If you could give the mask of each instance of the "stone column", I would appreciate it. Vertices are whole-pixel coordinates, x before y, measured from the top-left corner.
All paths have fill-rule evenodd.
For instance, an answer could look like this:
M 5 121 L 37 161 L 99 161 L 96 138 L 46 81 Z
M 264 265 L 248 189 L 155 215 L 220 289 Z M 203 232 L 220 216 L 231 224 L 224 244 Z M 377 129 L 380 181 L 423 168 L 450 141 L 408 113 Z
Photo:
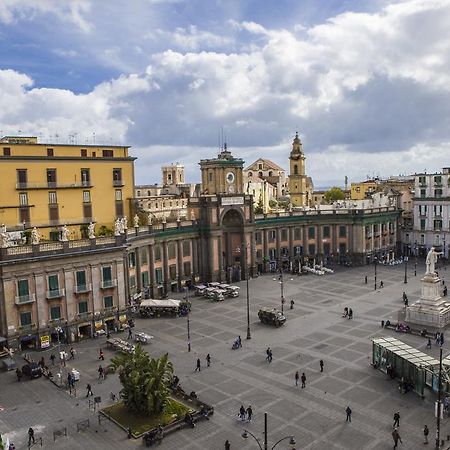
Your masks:
M 255 233 L 253 230 L 250 235 L 250 254 L 251 266 L 249 272 L 253 278 L 256 274 L 256 248 Z
M 280 240 L 281 228 L 275 228 L 276 246 L 276 250 L 278 262 L 278 270 L 282 265 L 281 251 L 280 244 Z
M 269 271 L 268 256 L 268 229 L 263 229 L 262 231 L 263 245 L 263 257 L 264 265 L 263 263 L 265 273 Z
M 183 269 L 183 257 L 182 240 L 180 239 L 178 240 L 177 241 L 177 261 L 178 281 L 178 289 L 180 290 L 182 286 L 182 280 L 184 276 Z
M 222 282 L 223 264 L 222 245 L 222 236 L 219 236 L 218 239 L 218 260 L 219 270 L 218 281 Z
M 150 298 L 155 298 L 155 266 L 154 249 L 154 245 L 149 245 L 148 248 L 149 265 L 149 269 L 150 293 Z
M 163 241 L 165 242 L 162 242 L 162 254 L 163 276 L 163 280 L 164 292 L 167 293 L 169 292 L 169 286 L 170 282 L 169 277 L 169 266 L 168 249 L 168 245 L 167 241 Z
M 134 249 L 135 257 L 135 266 L 136 282 L 137 290 L 138 292 L 142 292 L 142 277 L 141 273 L 140 254 L 140 248 L 138 247 Z

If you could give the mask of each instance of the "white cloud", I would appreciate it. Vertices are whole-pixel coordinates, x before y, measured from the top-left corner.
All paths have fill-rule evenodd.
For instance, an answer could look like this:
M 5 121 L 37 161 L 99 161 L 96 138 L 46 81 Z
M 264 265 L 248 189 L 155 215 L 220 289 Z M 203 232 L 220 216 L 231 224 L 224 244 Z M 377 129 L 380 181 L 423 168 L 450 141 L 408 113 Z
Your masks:
M 67 1 L 55 0 L 1 0 L 0 5 L 0 22 L 8 24 L 19 21 L 30 20 L 39 15 L 48 14 L 54 14 L 60 19 L 65 22 L 69 22 L 75 25 L 84 32 L 90 32 L 92 29 L 92 25 L 86 18 L 90 12 L 91 8 L 91 4 L 90 0 L 71 0 Z

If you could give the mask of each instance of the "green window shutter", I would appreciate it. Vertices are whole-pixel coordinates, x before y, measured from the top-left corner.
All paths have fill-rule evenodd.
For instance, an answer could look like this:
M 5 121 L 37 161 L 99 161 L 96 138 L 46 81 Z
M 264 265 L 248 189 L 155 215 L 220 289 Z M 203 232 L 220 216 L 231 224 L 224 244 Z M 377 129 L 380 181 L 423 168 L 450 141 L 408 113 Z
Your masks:
M 28 280 L 19 280 L 18 283 L 18 293 L 20 297 L 27 296 L 29 295 L 29 289 Z
M 58 276 L 56 275 L 50 275 L 49 277 L 48 275 L 48 280 L 49 290 L 52 291 L 58 291 L 59 289 L 58 280 Z
M 77 271 L 76 274 L 76 282 L 77 286 L 85 286 L 86 284 L 86 274 L 84 270 L 82 271 Z
M 106 266 L 108 267 L 103 267 L 102 270 L 103 277 L 103 281 L 111 281 L 112 279 L 112 271 L 110 266 Z

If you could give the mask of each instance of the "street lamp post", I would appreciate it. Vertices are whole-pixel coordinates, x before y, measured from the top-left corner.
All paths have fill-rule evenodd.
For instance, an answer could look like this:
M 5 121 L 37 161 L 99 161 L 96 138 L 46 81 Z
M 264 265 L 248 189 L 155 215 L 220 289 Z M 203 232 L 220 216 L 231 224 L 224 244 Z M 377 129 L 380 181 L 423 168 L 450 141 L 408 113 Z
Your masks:
M 282 269 L 280 266 L 280 273 L 279 278 L 281 298 L 281 311 L 284 316 L 284 305 L 285 301 L 284 294 L 284 281 Z
M 262 447 L 260 440 L 252 433 L 245 429 L 241 436 L 246 439 L 250 436 L 255 440 L 261 450 L 268 450 L 268 427 L 267 412 L 264 412 L 264 441 Z M 289 439 L 289 445 L 295 445 L 295 439 L 293 435 L 289 435 L 282 438 L 275 443 L 271 448 L 271 450 L 274 450 L 277 445 L 283 441 Z
M 408 280 L 407 282 L 407 270 L 408 256 L 404 256 L 405 267 L 404 278 L 404 284 L 407 284 Z
M 187 309 L 187 332 L 188 348 L 188 352 L 191 352 L 190 330 L 190 325 L 189 310 L 189 306 Z M 187 302 L 188 298 L 188 287 L 186 287 L 185 290 L 185 296 L 184 298 Z
M 442 409 L 441 400 L 441 388 L 442 366 L 443 350 L 444 349 L 440 348 L 440 362 L 439 367 L 438 388 L 438 395 L 437 406 L 436 411 L 437 409 L 437 414 L 436 427 L 437 425 L 436 434 L 436 449 L 440 449 L 440 429 L 441 407 Z
M 377 266 L 378 260 L 376 256 L 375 256 L 373 261 L 374 265 L 374 290 L 378 289 L 377 288 Z
M 414 253 L 415 257 L 414 266 L 414 276 L 418 275 L 417 274 L 417 242 L 415 242 L 414 247 Z

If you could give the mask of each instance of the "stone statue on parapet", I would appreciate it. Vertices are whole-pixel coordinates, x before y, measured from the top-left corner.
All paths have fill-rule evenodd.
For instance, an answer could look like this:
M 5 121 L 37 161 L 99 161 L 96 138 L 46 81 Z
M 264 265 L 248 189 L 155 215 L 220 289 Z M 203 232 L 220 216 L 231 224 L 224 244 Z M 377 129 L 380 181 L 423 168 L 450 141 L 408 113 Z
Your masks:
M 152 218 L 151 213 L 148 213 L 147 218 L 147 222 L 148 226 L 151 226 L 152 224 Z
M 36 227 L 33 227 L 32 231 L 31 232 L 31 244 L 35 245 L 40 243 L 40 236 L 39 232 L 38 232 Z
M 89 239 L 94 239 L 95 237 L 95 223 L 94 225 L 91 221 L 90 224 L 88 226 L 88 235 Z
M 442 252 L 437 252 L 435 251 L 435 247 L 431 247 L 431 248 L 427 255 L 426 260 L 426 271 L 425 275 L 430 275 L 435 276 L 436 274 L 435 266 L 437 262 L 438 259 L 438 255 L 442 255 Z
M 134 217 L 134 226 L 135 228 L 139 228 L 139 224 L 140 220 L 138 215 L 136 214 Z
M 120 236 L 122 231 L 122 222 L 120 218 L 117 218 L 114 225 L 114 235 L 116 236 Z
M 61 230 L 61 236 L 60 240 L 63 242 L 67 242 L 69 239 L 69 231 L 66 225 L 64 224 Z
M 9 246 L 9 237 L 7 233 L 6 227 L 3 223 L 0 227 L 0 248 L 5 248 Z
M 127 216 L 124 216 L 122 219 L 122 229 L 121 233 L 124 234 L 128 228 Z

